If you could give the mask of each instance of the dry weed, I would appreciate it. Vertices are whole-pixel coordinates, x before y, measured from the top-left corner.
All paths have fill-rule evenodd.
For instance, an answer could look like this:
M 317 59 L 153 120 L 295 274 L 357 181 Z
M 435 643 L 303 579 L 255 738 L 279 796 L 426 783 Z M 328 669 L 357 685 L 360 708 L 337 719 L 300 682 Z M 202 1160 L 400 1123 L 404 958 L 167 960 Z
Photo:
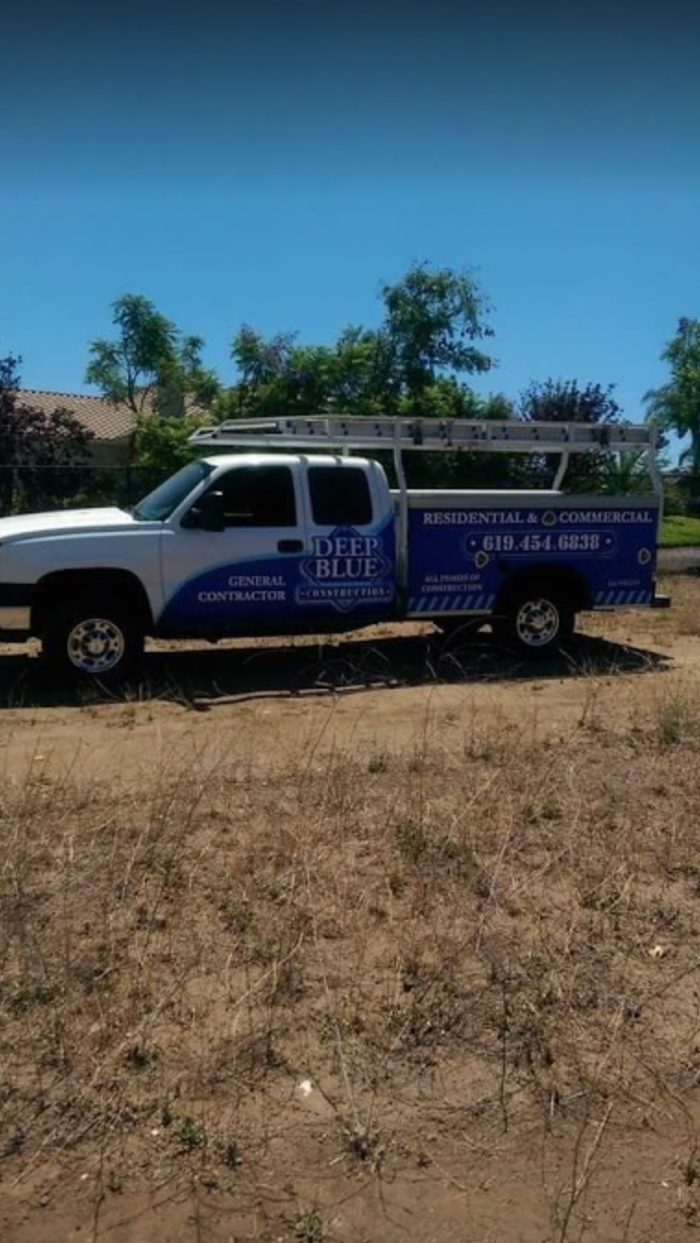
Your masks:
M 694 1155 L 694 1115 L 684 1098 L 700 1081 L 700 1007 L 693 982 L 700 959 L 700 871 L 690 809 L 695 807 L 696 720 L 669 693 L 640 726 L 649 745 L 627 729 L 592 732 L 588 713 L 554 749 L 500 722 L 469 722 L 460 748 L 446 747 L 428 715 L 410 748 L 320 752 L 312 738 L 264 781 L 229 764 L 225 750 L 163 759 L 148 789 L 103 786 L 72 768 L 62 780 L 47 779 L 38 761 L 0 795 L 0 827 L 5 845 L 0 871 L 0 1127 L 4 1176 L 21 1181 L 47 1161 L 98 1161 L 103 1194 L 129 1180 L 179 1178 L 188 1170 L 240 1191 L 242 1167 L 249 1192 L 289 1164 L 389 1179 L 405 1168 L 446 1169 L 457 1186 L 475 1151 L 496 1155 L 525 1140 L 541 1150 L 541 1197 L 549 1208 L 552 1238 L 584 1237 L 590 1187 L 625 1126 L 682 1127 Z M 325 1211 L 286 1215 L 296 1238 L 323 1239 Z M 683 1174 L 691 1208 L 696 1194 L 694 1156 Z

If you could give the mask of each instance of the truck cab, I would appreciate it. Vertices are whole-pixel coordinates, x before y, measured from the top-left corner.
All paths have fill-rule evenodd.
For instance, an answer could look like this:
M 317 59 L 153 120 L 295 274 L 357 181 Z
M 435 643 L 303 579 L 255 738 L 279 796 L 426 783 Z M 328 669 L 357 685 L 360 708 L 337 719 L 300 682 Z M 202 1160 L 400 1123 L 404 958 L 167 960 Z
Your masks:
M 247 454 L 210 456 L 188 464 L 128 512 L 110 508 L 0 519 L 0 635 L 4 640 L 40 636 L 51 660 L 61 667 L 103 677 L 136 659 L 144 636 L 221 638 L 239 635 L 290 634 L 340 630 L 392 617 L 396 599 L 396 559 L 394 507 L 384 471 L 375 461 L 328 455 Z
M 185 468 L 182 484 L 187 488 L 195 471 L 203 475 L 199 482 L 163 521 L 161 544 L 162 598 L 156 611 L 159 635 L 284 633 L 341 627 L 350 614 L 358 625 L 390 616 L 395 598 L 395 543 L 392 501 L 384 472 L 376 462 L 332 456 L 250 455 L 209 458 Z M 159 506 L 158 493 L 136 508 L 135 516 L 152 516 Z

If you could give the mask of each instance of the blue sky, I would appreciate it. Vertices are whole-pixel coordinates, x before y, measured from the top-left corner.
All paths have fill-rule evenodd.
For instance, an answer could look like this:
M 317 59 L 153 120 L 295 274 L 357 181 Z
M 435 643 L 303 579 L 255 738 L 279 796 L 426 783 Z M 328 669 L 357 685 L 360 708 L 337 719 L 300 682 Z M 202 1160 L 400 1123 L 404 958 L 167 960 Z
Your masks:
M 301 340 L 329 342 L 346 323 L 377 323 L 379 282 L 396 280 L 415 259 L 474 270 L 492 302 L 498 369 L 474 385 L 515 395 L 530 381 L 556 377 L 613 384 L 629 418 L 640 417 L 642 394 L 665 377 L 658 355 L 681 315 L 700 317 L 700 88 L 694 63 L 699 21 L 690 5 L 636 14 L 633 23 L 587 6 L 585 14 L 543 5 L 534 13 L 500 3 L 475 17 L 465 6 L 431 6 L 429 26 L 421 9 L 262 8 L 237 19 L 206 3 L 181 15 L 110 7 L 66 14 L 15 13 L 5 20 L 3 41 L 17 50 L 0 85 L 3 156 L 0 179 L 0 353 L 20 353 L 25 386 L 83 392 L 89 340 L 110 332 L 110 302 L 122 292 L 143 293 L 185 330 L 205 337 L 207 361 L 231 379 L 228 344 L 243 320 L 266 333 L 298 330 Z

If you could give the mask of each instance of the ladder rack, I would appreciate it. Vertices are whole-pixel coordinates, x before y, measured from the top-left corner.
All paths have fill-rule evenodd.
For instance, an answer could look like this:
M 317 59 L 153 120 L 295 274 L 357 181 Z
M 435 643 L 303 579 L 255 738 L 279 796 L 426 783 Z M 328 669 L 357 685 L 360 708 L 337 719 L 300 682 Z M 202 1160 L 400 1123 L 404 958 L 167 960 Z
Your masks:
M 210 448 L 232 447 L 253 449 L 280 448 L 327 450 L 332 449 L 349 450 L 455 452 L 552 453 L 559 454 L 656 450 L 656 429 L 645 425 L 622 424 L 591 425 L 568 422 L 559 423 L 483 420 L 453 420 L 358 416 L 291 416 L 247 421 L 234 419 L 196 430 L 189 439 L 193 445 Z

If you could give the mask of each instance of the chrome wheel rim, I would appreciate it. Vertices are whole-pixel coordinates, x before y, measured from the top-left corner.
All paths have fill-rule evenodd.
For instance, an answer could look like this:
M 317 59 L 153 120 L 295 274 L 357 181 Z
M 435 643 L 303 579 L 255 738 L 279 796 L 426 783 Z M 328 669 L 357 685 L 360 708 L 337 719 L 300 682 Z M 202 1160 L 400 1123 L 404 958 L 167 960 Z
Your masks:
M 126 643 L 123 632 L 115 622 L 100 618 L 87 618 L 75 625 L 68 635 L 67 652 L 70 663 L 77 671 L 93 674 L 106 673 L 115 668 L 124 657 Z
M 528 647 L 538 648 L 546 646 L 556 638 L 560 627 L 560 618 L 558 608 L 549 600 L 545 599 L 529 600 L 521 606 L 516 617 L 516 632 L 519 640 Z

